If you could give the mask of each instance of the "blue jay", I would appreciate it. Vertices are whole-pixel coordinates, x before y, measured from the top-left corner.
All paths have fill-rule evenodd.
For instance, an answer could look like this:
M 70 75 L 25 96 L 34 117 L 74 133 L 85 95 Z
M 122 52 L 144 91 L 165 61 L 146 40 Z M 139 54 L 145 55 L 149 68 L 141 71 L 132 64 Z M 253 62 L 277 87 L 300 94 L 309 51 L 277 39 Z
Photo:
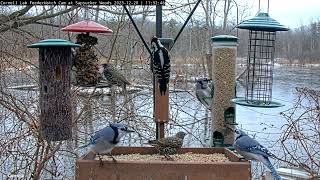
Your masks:
M 255 140 L 248 136 L 247 134 L 240 130 L 237 129 L 233 131 L 236 133 L 236 138 L 233 145 L 237 152 L 243 156 L 245 158 L 249 160 L 256 160 L 261 162 L 265 165 L 271 170 L 271 174 L 273 175 L 276 180 L 281 180 L 281 178 L 277 173 L 275 169 L 271 163 L 268 157 L 274 157 L 274 155 L 263 146 L 260 144 Z
M 157 37 L 153 37 L 151 41 L 151 45 L 153 52 L 152 51 L 153 65 L 153 72 L 157 78 L 159 83 L 160 95 L 165 95 L 170 78 L 170 66 L 171 68 L 170 62 L 170 58 L 168 50 L 162 45 L 160 41 Z
M 201 78 L 196 81 L 196 96 L 197 98 L 206 108 L 211 109 L 213 96 L 214 92 L 214 89 L 213 84 L 209 83 L 211 84 L 208 83 L 210 80 L 206 78 Z
M 91 145 L 91 148 L 89 152 L 84 155 L 84 157 L 86 157 L 94 155 L 98 155 L 100 160 L 100 165 L 102 165 L 102 161 L 100 155 L 103 154 L 109 154 L 115 163 L 116 160 L 111 156 L 111 152 L 114 147 L 119 143 L 121 137 L 122 137 L 126 134 L 134 131 L 127 129 L 129 128 L 125 125 L 120 123 L 113 123 L 108 126 L 100 130 L 91 138 L 89 143 L 88 144 L 81 147 L 79 148 L 83 148 Z

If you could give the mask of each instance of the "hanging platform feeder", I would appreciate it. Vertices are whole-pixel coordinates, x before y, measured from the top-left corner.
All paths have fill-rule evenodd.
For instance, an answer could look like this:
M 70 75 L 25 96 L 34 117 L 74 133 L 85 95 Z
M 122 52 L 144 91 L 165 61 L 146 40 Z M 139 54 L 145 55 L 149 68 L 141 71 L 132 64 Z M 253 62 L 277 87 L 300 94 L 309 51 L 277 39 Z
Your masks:
M 245 97 L 241 98 L 233 99 L 232 102 L 241 105 L 254 107 L 269 108 L 284 106 L 277 102 L 272 101 L 272 94 L 273 74 L 276 31 L 288 31 L 289 29 L 282 25 L 278 22 L 270 17 L 268 13 L 263 13 L 259 13 L 253 18 L 243 22 L 237 26 L 237 28 L 249 30 L 249 39 L 246 75 L 246 84 Z
M 39 48 L 39 76 L 40 86 L 39 90 L 40 94 L 40 126 L 43 138 L 49 141 L 60 141 L 70 139 L 72 136 L 72 111 L 70 75 L 70 71 L 72 64 L 72 58 L 71 47 L 79 47 L 80 45 L 61 39 L 47 39 L 31 45 L 26 46 L 29 48 Z
M 86 32 L 86 34 L 82 33 L 77 35 L 76 43 L 81 45 L 81 47 L 75 51 L 74 60 L 75 73 L 76 85 L 88 87 L 96 86 L 101 79 L 101 75 L 99 71 L 99 61 L 92 46 L 96 45 L 98 42 L 97 38 L 89 35 L 90 32 L 97 33 L 112 33 L 113 31 L 107 27 L 90 20 L 84 20 L 77 23 L 62 28 L 62 31 L 75 32 Z

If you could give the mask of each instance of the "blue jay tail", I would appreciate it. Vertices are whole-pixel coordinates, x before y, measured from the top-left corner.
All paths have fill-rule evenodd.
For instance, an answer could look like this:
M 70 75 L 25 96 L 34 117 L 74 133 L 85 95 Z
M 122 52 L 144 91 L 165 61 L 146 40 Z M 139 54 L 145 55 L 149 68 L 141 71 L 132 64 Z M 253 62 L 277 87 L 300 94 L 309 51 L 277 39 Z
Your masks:
M 268 157 L 264 157 L 264 161 L 263 159 L 262 163 L 267 166 L 270 170 L 272 175 L 275 179 L 276 180 L 281 180 L 281 178 L 277 173 L 275 169 L 271 163 Z
M 81 149 L 85 148 L 91 145 L 91 143 L 89 143 L 85 145 L 78 147 Z

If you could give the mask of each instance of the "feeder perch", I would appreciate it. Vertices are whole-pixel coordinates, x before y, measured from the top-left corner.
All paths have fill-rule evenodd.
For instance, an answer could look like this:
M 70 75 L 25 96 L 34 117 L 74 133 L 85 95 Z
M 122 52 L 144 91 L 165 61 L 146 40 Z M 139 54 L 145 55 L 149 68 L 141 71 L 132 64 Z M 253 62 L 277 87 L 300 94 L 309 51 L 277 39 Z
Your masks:
M 213 134 L 213 141 L 214 147 L 224 147 L 224 136 L 221 132 L 217 131 L 216 130 Z
M 74 58 L 74 65 L 76 69 L 76 85 L 85 86 L 95 86 L 100 81 L 101 77 L 99 70 L 99 61 L 92 46 L 97 45 L 97 38 L 89 35 L 90 32 L 99 33 L 112 33 L 112 30 L 102 25 L 90 20 L 84 20 L 77 23 L 62 28 L 62 31 L 75 32 L 86 32 L 86 34 L 77 34 L 77 44 L 81 44 L 81 46 L 76 52 Z
M 39 48 L 39 72 L 40 90 L 40 107 L 41 111 L 40 118 L 40 125 L 43 138 L 49 141 L 60 141 L 69 139 L 72 135 L 72 108 L 70 87 L 71 89 L 70 80 L 70 72 L 72 64 L 72 58 L 71 47 L 77 47 L 81 46 L 62 39 L 47 39 L 31 45 L 28 45 L 29 48 Z
M 235 114 L 235 109 L 234 107 L 230 107 L 228 108 L 224 111 L 224 115 L 225 123 L 229 125 L 239 125 L 236 123 Z
M 269 107 L 278 107 L 282 106 L 281 104 L 273 101 L 272 100 L 273 68 L 274 64 L 275 41 L 276 39 L 276 31 L 288 31 L 289 29 L 285 27 L 275 20 L 270 17 L 268 13 L 261 13 L 263 12 L 257 14 L 257 16 L 251 19 L 245 21 L 238 25 L 237 28 L 249 30 L 249 36 L 247 64 L 247 70 L 246 83 L 245 98 L 234 99 L 233 102 L 237 104 L 247 106 L 268 108 Z

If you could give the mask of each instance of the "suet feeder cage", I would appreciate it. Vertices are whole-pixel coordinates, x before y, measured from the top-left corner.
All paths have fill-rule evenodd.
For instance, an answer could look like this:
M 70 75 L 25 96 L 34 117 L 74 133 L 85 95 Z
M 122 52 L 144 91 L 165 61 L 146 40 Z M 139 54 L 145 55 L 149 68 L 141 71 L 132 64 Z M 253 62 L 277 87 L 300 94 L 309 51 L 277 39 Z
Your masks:
M 72 58 L 71 47 L 77 47 L 81 46 L 62 39 L 47 39 L 31 45 L 28 45 L 29 48 L 39 48 L 39 70 L 40 92 L 40 107 L 41 111 L 40 118 L 40 125 L 43 138 L 49 141 L 57 141 L 66 140 L 72 137 L 72 108 L 70 87 L 71 89 L 70 80 L 70 72 L 72 64 Z
M 222 134 L 223 139 L 222 143 L 232 144 L 234 140 L 234 134 L 230 131 L 225 129 L 226 122 L 225 121 L 225 109 L 234 106 L 230 101 L 235 97 L 235 89 L 236 81 L 235 83 L 236 66 L 237 44 L 237 37 L 228 35 L 219 35 L 211 38 L 212 42 L 213 62 L 212 74 L 213 74 L 214 89 L 212 106 L 211 110 L 213 115 L 212 120 L 212 128 L 213 132 L 218 132 Z M 218 138 L 215 138 L 215 134 L 213 134 L 213 145 L 220 144 L 217 142 L 222 140 L 219 135 Z
M 282 104 L 272 101 L 272 91 L 273 77 L 274 57 L 275 48 L 276 32 L 279 31 L 288 31 L 289 29 L 285 27 L 275 20 L 270 17 L 268 13 L 264 13 L 260 12 L 253 18 L 245 21 L 238 25 L 237 28 L 249 30 L 249 35 L 247 65 L 247 69 L 245 97 L 243 98 L 233 100 L 234 103 L 247 106 L 268 108 L 269 107 L 278 107 Z
M 84 20 L 77 23 L 69 25 L 63 28 L 62 27 L 62 31 L 75 32 L 83 32 L 77 35 L 77 41 L 76 43 L 82 45 L 76 52 L 74 58 L 74 66 L 76 69 L 76 85 L 83 86 L 94 86 L 100 81 L 101 77 L 99 71 L 99 61 L 92 47 L 97 44 L 97 38 L 89 35 L 90 32 L 97 33 L 112 33 L 112 30 L 102 25 L 90 20 Z
M 224 111 L 224 115 L 225 123 L 228 125 L 237 125 L 235 117 L 235 109 L 234 107 L 230 107 L 228 108 Z

